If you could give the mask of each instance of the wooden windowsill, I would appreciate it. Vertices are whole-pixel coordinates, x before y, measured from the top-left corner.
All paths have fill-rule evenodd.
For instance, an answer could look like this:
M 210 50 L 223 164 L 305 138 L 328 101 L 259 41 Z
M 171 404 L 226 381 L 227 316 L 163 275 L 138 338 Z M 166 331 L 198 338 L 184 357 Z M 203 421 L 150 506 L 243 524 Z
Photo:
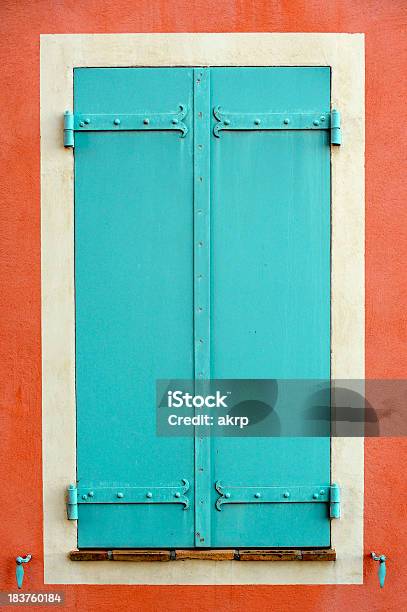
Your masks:
M 69 553 L 69 558 L 73 561 L 129 561 L 133 562 L 160 561 L 204 560 L 215 561 L 228 561 L 233 560 L 242 561 L 336 561 L 336 551 L 332 549 L 307 549 L 303 550 L 263 549 L 190 549 L 160 550 L 146 549 L 92 550 L 85 550 L 74 550 Z

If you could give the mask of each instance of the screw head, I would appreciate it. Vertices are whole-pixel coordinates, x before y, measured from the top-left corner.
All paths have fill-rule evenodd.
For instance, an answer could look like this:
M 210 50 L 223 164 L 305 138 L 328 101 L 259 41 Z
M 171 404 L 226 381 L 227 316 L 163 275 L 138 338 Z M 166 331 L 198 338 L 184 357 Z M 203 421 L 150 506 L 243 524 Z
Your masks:
M 176 498 L 180 498 L 181 494 L 178 492 L 176 492 L 174 496 Z
M 85 125 L 83 121 L 80 121 L 79 125 L 80 127 L 84 127 L 84 125 Z
M 285 498 L 289 498 L 290 494 L 288 491 L 286 491 L 283 493 L 283 497 Z
M 152 492 L 148 491 L 146 495 L 146 497 L 151 499 L 153 496 Z
M 229 119 L 225 119 L 224 121 L 224 125 L 230 125 L 230 121 Z
M 89 497 L 94 497 L 94 492 L 93 491 L 89 491 L 88 494 Z
M 256 118 L 254 121 L 255 125 L 260 125 L 261 122 L 260 119 Z
M 89 118 L 85 118 L 84 123 L 86 124 L 90 124 L 90 119 Z
M 284 124 L 288 125 L 290 122 L 291 121 L 287 118 L 284 119 Z
M 150 123 L 149 119 L 147 118 L 146 117 L 143 121 L 144 124 L 147 125 Z
M 85 500 L 87 499 L 87 495 L 85 493 L 83 496 L 82 494 L 82 499 Z
M 262 495 L 258 492 L 256 492 L 254 496 L 256 497 L 254 498 L 260 498 L 261 496 Z
M 120 123 L 121 123 L 119 118 L 115 118 L 114 120 L 114 124 L 116 125 L 120 125 Z
M 173 120 L 172 118 L 172 124 L 177 125 L 178 123 L 178 119 L 174 118 Z
M 124 496 L 122 492 L 118 492 L 117 494 L 117 498 L 123 498 Z
M 318 120 L 314 120 L 313 123 L 314 126 L 319 126 L 319 121 Z
M 318 493 L 314 493 L 313 496 L 314 499 L 318 499 L 319 497 Z
M 226 494 L 225 492 L 225 498 L 229 499 L 231 495 L 230 494 L 228 491 Z
M 325 494 L 325 490 L 321 489 L 319 493 L 321 496 Z
M 324 122 L 325 120 L 325 116 L 321 116 L 320 119 L 321 122 Z

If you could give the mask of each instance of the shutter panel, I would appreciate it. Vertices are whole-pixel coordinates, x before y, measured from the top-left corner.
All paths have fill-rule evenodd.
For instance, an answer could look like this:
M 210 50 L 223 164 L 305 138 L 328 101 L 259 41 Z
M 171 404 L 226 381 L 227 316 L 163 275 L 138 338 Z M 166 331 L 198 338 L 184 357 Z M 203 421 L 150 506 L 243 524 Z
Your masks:
M 330 159 L 329 132 L 325 130 L 259 130 L 252 119 L 269 112 L 286 114 L 292 124 L 295 112 L 330 110 L 330 68 L 213 68 L 211 73 L 213 105 L 220 105 L 224 113 L 239 113 L 244 121 L 256 129 L 219 132 L 221 137 L 213 139 L 211 168 L 213 185 L 212 218 L 213 233 L 212 302 L 212 378 L 285 379 L 305 378 L 330 380 Z M 330 438 L 234 438 L 218 437 L 213 439 L 214 477 L 234 496 L 233 487 L 258 487 L 308 485 L 330 482 Z M 328 546 L 330 542 L 329 512 L 325 504 L 312 503 L 312 493 L 308 503 L 259 503 L 247 503 L 222 505 L 220 512 L 213 511 L 213 536 L 217 546 Z M 230 114 L 231 127 L 236 121 Z M 219 496 L 214 489 L 213 501 Z
M 192 70 L 186 69 L 76 69 L 75 74 L 75 114 L 92 114 L 88 132 L 75 132 L 75 252 L 77 431 L 78 474 L 79 506 L 79 547 L 193 546 L 194 521 L 193 496 L 188 490 L 189 508 L 183 504 L 183 478 L 194 488 L 194 440 L 189 438 L 157 438 L 155 434 L 155 379 L 160 378 L 193 378 L 192 189 L 192 138 L 177 131 L 150 131 L 157 114 L 177 111 L 181 103 L 189 109 L 184 121 L 191 130 Z M 119 131 L 92 131 L 93 114 L 122 115 L 140 112 L 144 131 L 124 131 L 121 122 Z M 90 490 L 94 497 L 82 498 Z M 110 503 L 98 503 L 102 498 Z

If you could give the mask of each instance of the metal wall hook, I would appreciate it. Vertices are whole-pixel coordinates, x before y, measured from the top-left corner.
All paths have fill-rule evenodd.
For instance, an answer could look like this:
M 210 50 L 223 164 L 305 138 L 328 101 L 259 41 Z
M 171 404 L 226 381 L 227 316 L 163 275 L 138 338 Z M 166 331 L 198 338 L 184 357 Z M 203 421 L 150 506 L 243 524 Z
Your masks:
M 379 579 L 380 587 L 383 588 L 384 586 L 385 579 L 386 573 L 386 556 L 384 555 L 376 555 L 376 553 L 375 552 L 371 552 L 371 556 L 375 561 L 379 561 L 378 575 Z
M 24 575 L 24 569 L 23 564 L 28 563 L 32 558 L 32 556 L 33 555 L 29 554 L 25 556 L 27 557 L 17 556 L 16 561 L 16 576 L 18 590 L 19 589 L 23 588 L 22 587 Z

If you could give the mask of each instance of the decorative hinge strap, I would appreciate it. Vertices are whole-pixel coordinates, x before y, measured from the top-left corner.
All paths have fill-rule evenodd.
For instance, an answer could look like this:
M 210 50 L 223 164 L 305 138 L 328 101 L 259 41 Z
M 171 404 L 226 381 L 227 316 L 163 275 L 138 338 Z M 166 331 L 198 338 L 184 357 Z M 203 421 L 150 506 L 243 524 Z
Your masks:
M 178 111 L 157 113 L 158 112 L 150 112 L 131 114 L 101 114 L 79 113 L 72 114 L 67 110 L 64 116 L 64 146 L 69 147 L 74 147 L 74 132 L 114 131 L 112 132 L 129 131 L 147 131 L 151 130 L 162 131 L 177 131 L 181 132 L 181 138 L 185 137 L 188 131 L 187 125 L 183 121 L 187 113 L 187 106 L 180 103 Z
M 72 484 L 70 484 L 67 490 L 67 516 L 68 520 L 78 520 L 78 492 L 76 487 Z
M 138 504 L 142 503 L 149 504 L 170 503 L 179 504 L 183 504 L 184 510 L 188 509 L 190 504 L 189 499 L 186 494 L 190 486 L 187 479 L 182 479 L 181 485 L 163 485 L 147 487 L 135 487 L 126 485 L 120 486 L 97 486 L 79 487 L 77 493 L 77 503 L 82 504 Z
M 64 116 L 64 147 L 74 147 L 74 117 L 73 113 L 69 111 L 65 111 Z
M 224 504 L 236 503 L 240 504 L 245 503 L 330 503 L 330 518 L 340 518 L 340 494 L 338 485 L 322 485 L 288 486 L 287 487 L 277 486 L 246 486 L 242 485 L 224 486 L 219 480 L 215 484 L 215 489 L 220 494 L 215 504 L 217 510 L 221 511 L 221 506 Z
M 330 518 L 335 519 L 339 519 L 341 515 L 340 500 L 340 487 L 336 484 L 332 484 L 330 488 Z
M 337 145 L 341 144 L 340 119 L 340 114 L 335 108 L 332 112 L 326 111 L 294 112 L 238 113 L 225 111 L 219 106 L 215 106 L 213 110 L 213 114 L 217 123 L 214 125 L 213 132 L 216 137 L 220 138 L 220 132 L 224 130 L 238 130 L 242 131 L 253 130 L 330 130 L 331 139 L 331 143 Z

